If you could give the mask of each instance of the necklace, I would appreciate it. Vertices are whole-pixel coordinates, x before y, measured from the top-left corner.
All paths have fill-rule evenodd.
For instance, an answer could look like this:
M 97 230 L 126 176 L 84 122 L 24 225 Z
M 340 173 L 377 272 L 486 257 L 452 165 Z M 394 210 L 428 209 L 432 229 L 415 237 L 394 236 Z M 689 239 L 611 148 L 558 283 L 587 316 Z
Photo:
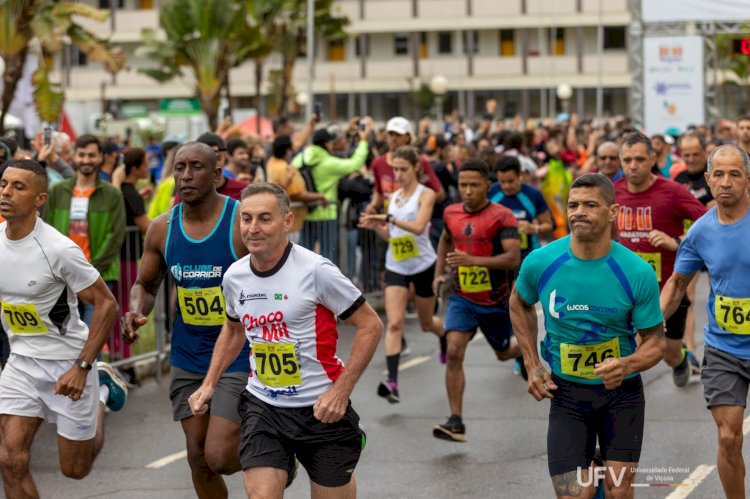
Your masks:
M 410 193 L 408 197 L 404 197 L 403 195 L 403 191 L 401 191 L 398 196 L 394 201 L 397 207 L 402 207 L 406 204 L 407 204 L 414 192 Z

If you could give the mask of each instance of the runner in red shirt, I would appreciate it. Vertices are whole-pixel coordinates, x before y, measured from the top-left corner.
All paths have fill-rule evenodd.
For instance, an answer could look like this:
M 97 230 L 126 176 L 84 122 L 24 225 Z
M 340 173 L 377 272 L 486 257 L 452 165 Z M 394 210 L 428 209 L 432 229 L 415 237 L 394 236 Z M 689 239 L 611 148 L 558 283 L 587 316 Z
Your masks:
M 615 183 L 616 201 L 620 206 L 617 222 L 617 234 L 619 242 L 649 262 L 655 270 L 661 289 L 673 272 L 676 253 L 684 233 L 685 220 L 695 221 L 705 213 L 705 207 L 698 201 L 681 185 L 653 174 L 651 170 L 656 159 L 651 140 L 643 134 L 635 133 L 626 137 L 622 142 L 620 154 L 624 177 Z M 687 350 L 683 345 L 686 315 L 690 302 L 685 298 L 677 311 L 667 322 L 667 349 L 663 358 L 673 370 L 673 379 L 676 385 L 681 387 L 686 385 L 691 373 Z

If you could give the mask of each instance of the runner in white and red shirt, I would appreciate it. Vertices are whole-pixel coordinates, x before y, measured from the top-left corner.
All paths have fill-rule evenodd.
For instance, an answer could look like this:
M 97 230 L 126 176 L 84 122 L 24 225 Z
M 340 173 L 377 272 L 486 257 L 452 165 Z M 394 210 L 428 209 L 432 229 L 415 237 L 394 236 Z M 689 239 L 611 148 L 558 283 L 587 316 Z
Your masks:
M 281 497 L 295 456 L 311 477 L 311 496 L 316 497 L 356 497 L 356 487 L 352 477 L 364 443 L 364 434 L 359 424 L 359 417 L 350 404 L 349 397 L 358 379 L 371 359 L 382 333 L 383 324 L 356 287 L 328 260 L 288 241 L 287 234 L 293 224 L 288 195 L 275 184 L 257 183 L 243 190 L 241 208 L 241 235 L 250 255 L 234 263 L 225 274 L 222 286 L 225 297 L 227 318 L 215 348 L 209 371 L 201 387 L 190 398 L 194 414 L 206 412 L 216 383 L 223 371 L 239 353 L 246 336 L 251 345 L 250 374 L 246 392 L 241 397 L 239 408 L 242 419 L 240 455 L 246 491 L 249 497 Z M 337 317 L 356 327 L 356 334 L 347 366 L 336 355 L 338 333 L 336 325 Z

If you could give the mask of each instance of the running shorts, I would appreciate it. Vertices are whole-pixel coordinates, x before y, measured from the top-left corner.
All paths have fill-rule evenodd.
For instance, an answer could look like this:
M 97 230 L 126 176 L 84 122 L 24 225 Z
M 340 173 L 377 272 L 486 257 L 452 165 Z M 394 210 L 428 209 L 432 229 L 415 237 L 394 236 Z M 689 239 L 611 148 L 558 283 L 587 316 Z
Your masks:
M 217 384 L 212 398 L 209 402 L 210 413 L 239 424 L 241 419 L 237 409 L 240 394 L 246 389 L 249 372 L 232 372 L 222 374 Z M 172 366 L 171 371 L 170 397 L 172 404 L 174 421 L 180 421 L 193 416 L 188 399 L 201 385 L 206 375 L 205 373 L 195 373 Z
M 701 378 L 704 388 L 704 396 L 709 409 L 714 406 L 725 405 L 746 407 L 746 402 L 748 391 L 748 385 L 750 381 L 750 360 L 738 359 L 726 352 L 706 345 L 704 351 L 704 355 L 701 373 Z
M 414 275 L 404 275 L 385 269 L 385 287 L 392 286 L 396 286 L 408 288 L 410 283 L 414 283 L 415 292 L 416 296 L 427 298 L 434 296 L 432 285 L 434 278 L 434 272 L 435 266 L 434 264 L 427 269 Z
M 445 332 L 456 331 L 474 334 L 479 326 L 493 349 L 497 352 L 503 352 L 509 349 L 512 332 L 512 327 L 508 309 L 503 307 L 490 307 L 474 303 L 461 296 L 453 294 L 449 296 L 447 309 L 444 321 L 444 328 Z
M 666 329 L 665 334 L 667 338 L 675 340 L 680 340 L 684 337 L 687 314 L 691 303 L 687 296 L 684 296 L 678 307 L 678 308 L 666 322 Z

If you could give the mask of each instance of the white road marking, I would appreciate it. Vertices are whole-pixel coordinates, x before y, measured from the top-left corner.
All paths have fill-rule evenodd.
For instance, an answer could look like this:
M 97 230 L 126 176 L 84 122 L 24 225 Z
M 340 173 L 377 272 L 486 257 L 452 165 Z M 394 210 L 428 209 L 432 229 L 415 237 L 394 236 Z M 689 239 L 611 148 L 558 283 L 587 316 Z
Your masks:
M 698 465 L 693 471 L 682 483 L 687 485 L 676 488 L 673 492 L 668 495 L 666 499 L 684 499 L 715 469 L 715 465 Z
M 687 486 L 679 488 L 668 495 L 666 499 L 684 499 L 713 471 L 717 467 L 714 465 L 699 465 L 696 468 L 683 483 L 688 485 Z M 743 420 L 743 434 L 746 435 L 750 432 L 750 415 Z
M 153 469 L 158 469 L 168 465 L 174 462 L 187 457 L 187 452 L 184 450 L 164 457 L 146 465 L 146 468 Z

